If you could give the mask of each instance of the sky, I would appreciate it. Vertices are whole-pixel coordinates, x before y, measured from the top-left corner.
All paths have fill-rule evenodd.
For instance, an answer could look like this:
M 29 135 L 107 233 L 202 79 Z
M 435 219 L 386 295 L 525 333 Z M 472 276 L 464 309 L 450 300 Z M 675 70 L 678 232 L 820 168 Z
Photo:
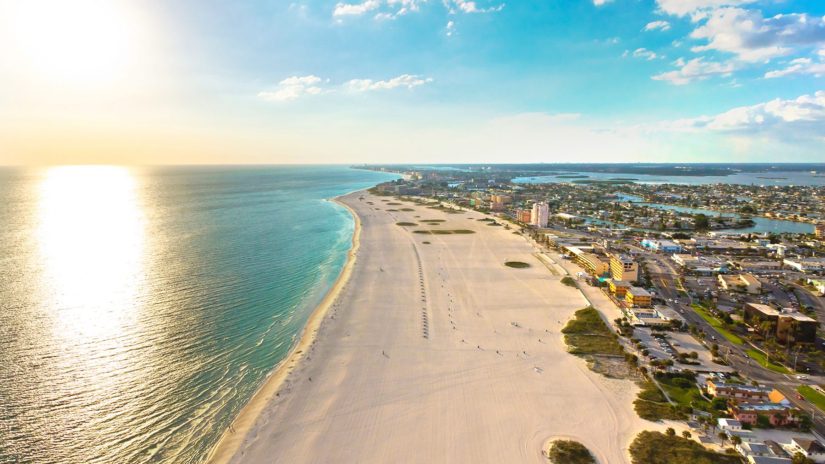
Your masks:
M 825 2 L 816 0 L 349 0 L 345 1 L 91 0 L 0 0 L 0 165 L 86 164 L 384 163 L 625 162 L 825 162 Z

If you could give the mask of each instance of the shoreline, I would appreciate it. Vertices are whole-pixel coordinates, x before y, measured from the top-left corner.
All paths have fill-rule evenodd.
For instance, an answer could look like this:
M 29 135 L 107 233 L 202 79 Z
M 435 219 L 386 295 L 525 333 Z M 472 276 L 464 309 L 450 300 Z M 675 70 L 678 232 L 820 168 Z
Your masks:
M 319 330 L 330 308 L 351 276 L 360 246 L 361 220 L 357 213 L 349 206 L 339 200 L 343 196 L 357 192 L 357 190 L 333 198 L 329 200 L 346 209 L 354 219 L 353 237 L 346 261 L 338 276 L 319 304 L 311 313 L 301 332 L 299 340 L 290 350 L 287 356 L 273 368 L 262 384 L 242 408 L 207 455 L 205 462 L 212 464 L 225 464 L 230 462 L 241 448 L 244 441 L 265 408 L 280 390 L 291 371 L 299 365 L 307 351 L 315 341 Z

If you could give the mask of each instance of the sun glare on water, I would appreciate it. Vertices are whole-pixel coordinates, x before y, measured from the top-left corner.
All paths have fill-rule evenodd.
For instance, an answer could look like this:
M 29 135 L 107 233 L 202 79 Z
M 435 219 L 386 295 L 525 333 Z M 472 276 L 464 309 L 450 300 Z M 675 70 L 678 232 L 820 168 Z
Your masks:
M 59 313 L 57 321 L 65 337 L 89 339 L 115 336 L 122 325 L 130 322 L 139 300 L 144 273 L 144 217 L 138 202 L 134 178 L 127 168 L 101 166 L 54 167 L 47 171 L 40 186 L 38 241 L 46 281 L 44 286 L 50 293 L 43 298 L 51 301 Z
M 24 0 L 16 3 L 12 11 L 13 39 L 15 47 L 31 68 L 36 77 L 63 83 L 78 83 L 93 84 L 110 81 L 124 75 L 138 51 L 137 17 L 122 0 Z

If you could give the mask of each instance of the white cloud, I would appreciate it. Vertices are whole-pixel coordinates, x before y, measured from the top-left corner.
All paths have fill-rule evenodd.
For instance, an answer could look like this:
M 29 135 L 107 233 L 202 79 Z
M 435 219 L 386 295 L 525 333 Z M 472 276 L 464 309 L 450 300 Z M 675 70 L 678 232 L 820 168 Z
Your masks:
M 598 6 L 602 6 L 606 4 L 611 2 L 613 0 L 593 0 L 593 4 L 598 7 Z
M 329 85 L 329 81 L 313 75 L 301 76 L 293 76 L 282 80 L 274 90 L 263 91 L 258 93 L 258 97 L 265 101 L 276 102 L 285 102 L 308 96 L 324 94 L 331 94 L 343 91 L 350 93 L 357 93 L 376 90 L 390 90 L 398 88 L 412 89 L 419 86 L 433 82 L 433 79 L 409 74 L 405 74 L 387 80 L 353 79 L 339 86 Z
M 683 16 L 727 6 L 735 6 L 753 3 L 757 0 L 656 0 L 658 6 L 661 11 L 670 15 Z
M 337 3 L 333 11 L 333 17 L 352 16 L 360 16 L 378 10 L 383 10 L 375 14 L 375 19 L 394 19 L 399 16 L 402 16 L 411 12 L 416 12 L 420 10 L 420 5 L 428 0 L 366 0 L 362 2 L 350 4 L 346 3 Z
M 271 91 L 263 91 L 258 94 L 258 97 L 267 101 L 280 102 L 294 100 L 303 96 L 310 95 L 318 95 L 324 91 L 319 85 L 323 79 L 313 75 L 306 76 L 292 76 L 281 81 L 276 89 Z
M 703 80 L 715 76 L 728 76 L 737 69 L 733 63 L 705 62 L 703 57 L 698 57 L 690 60 L 686 62 L 681 58 L 672 63 L 680 69 L 659 74 L 652 77 L 652 79 L 662 81 L 667 81 L 675 85 L 684 85 L 694 81 Z
M 792 60 L 786 68 L 770 71 L 765 73 L 764 77 L 769 79 L 772 78 L 777 78 L 795 74 L 802 74 L 813 75 L 816 77 L 820 77 L 825 76 L 825 54 L 822 50 L 818 51 L 820 55 L 818 63 L 810 58 L 800 58 Z
M 738 107 L 717 115 L 675 121 L 667 125 L 668 129 L 679 131 L 700 131 L 705 130 L 723 132 L 750 133 L 759 133 L 770 132 L 781 138 L 789 136 L 812 136 L 818 138 L 825 136 L 825 91 L 818 91 L 813 95 L 804 95 L 792 100 L 775 99 L 768 102 L 749 106 Z
M 702 52 L 712 50 L 735 54 L 739 60 L 751 62 L 767 61 L 774 57 L 786 55 L 792 52 L 794 46 L 805 46 L 825 44 L 825 17 L 816 17 L 805 14 L 782 14 L 764 19 L 760 11 L 737 8 L 721 8 L 709 12 L 701 18 L 706 22 L 691 33 L 691 38 L 707 40 L 707 44 L 691 48 L 695 52 Z
M 467 0 L 443 0 L 444 5 L 450 14 L 456 14 L 457 12 L 468 13 L 483 13 L 496 12 L 500 11 L 505 7 L 504 3 L 484 8 L 485 7 L 479 7 L 475 1 Z
M 333 12 L 333 17 L 346 16 L 356 16 L 361 15 L 379 8 L 381 4 L 379 0 L 366 0 L 360 3 L 351 4 L 343 3 L 337 3 Z
M 650 31 L 657 30 L 666 31 L 671 28 L 669 21 L 659 20 L 657 21 L 650 22 L 644 27 L 644 31 Z
M 447 22 L 446 27 L 446 32 L 445 32 L 447 36 L 451 36 L 454 34 L 455 30 L 455 25 L 454 21 L 451 20 Z
M 634 58 L 639 58 L 648 60 L 648 61 L 656 59 L 659 56 L 654 52 L 644 48 L 637 48 L 632 54 Z
M 391 20 L 407 14 L 420 11 L 422 5 L 428 2 L 428 0 L 365 0 L 359 3 L 346 3 L 340 2 L 336 4 L 332 14 L 340 22 L 342 17 L 349 16 L 361 16 L 375 11 L 374 17 L 377 20 Z M 485 13 L 501 11 L 504 7 L 505 3 L 483 7 L 473 0 L 442 0 L 444 5 L 450 14 L 467 13 Z
M 349 81 L 344 84 L 344 88 L 351 92 L 362 92 L 376 90 L 386 90 L 405 87 L 410 89 L 432 82 L 433 78 L 426 78 L 415 75 L 404 74 L 388 80 L 382 80 L 376 81 L 369 79 L 354 79 Z

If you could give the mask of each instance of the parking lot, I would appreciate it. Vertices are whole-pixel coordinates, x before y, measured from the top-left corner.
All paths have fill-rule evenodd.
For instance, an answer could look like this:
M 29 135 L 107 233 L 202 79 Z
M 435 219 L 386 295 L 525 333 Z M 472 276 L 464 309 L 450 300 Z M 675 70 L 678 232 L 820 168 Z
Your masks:
M 637 328 L 634 332 L 634 337 L 638 338 L 647 348 L 652 358 L 662 360 L 669 359 L 674 361 L 674 367 L 705 372 L 730 372 L 734 370 L 730 367 L 714 363 L 710 351 L 687 332 L 664 332 L 655 336 L 649 328 Z M 698 365 L 678 363 L 678 353 L 689 354 L 693 352 L 697 353 L 697 358 L 690 361 L 698 362 Z

